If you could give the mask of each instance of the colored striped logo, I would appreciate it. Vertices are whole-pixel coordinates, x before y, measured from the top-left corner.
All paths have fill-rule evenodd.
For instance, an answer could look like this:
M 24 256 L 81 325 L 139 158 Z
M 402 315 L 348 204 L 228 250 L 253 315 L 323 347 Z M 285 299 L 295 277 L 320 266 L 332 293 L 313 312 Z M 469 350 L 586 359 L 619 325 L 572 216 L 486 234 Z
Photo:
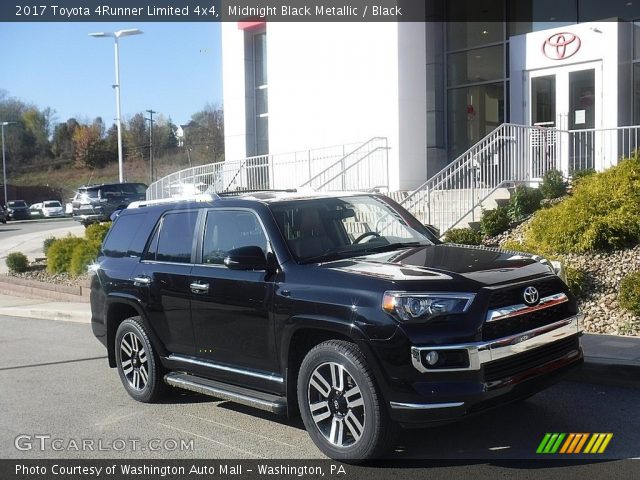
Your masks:
M 542 454 L 599 454 L 604 453 L 613 436 L 613 433 L 546 433 L 538 447 L 535 453 Z

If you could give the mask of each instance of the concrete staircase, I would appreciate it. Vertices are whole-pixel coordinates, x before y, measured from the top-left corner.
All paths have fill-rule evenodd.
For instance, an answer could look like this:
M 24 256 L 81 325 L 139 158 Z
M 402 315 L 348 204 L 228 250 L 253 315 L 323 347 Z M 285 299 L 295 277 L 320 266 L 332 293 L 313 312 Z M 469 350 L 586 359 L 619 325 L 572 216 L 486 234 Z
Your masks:
M 493 190 L 487 189 L 442 190 L 431 193 L 431 201 L 441 207 L 434 209 L 429 213 L 426 202 L 420 201 L 407 205 L 410 212 L 424 224 L 428 224 L 436 226 L 446 224 L 452 226 L 449 228 L 479 227 L 479 222 L 483 210 L 493 210 L 500 206 L 504 206 L 509 203 L 513 188 L 507 187 Z M 482 202 L 476 205 L 473 209 L 460 218 L 458 213 L 467 202 L 470 195 L 486 197 Z M 410 192 L 404 191 L 396 191 L 385 194 L 400 204 L 409 196 Z

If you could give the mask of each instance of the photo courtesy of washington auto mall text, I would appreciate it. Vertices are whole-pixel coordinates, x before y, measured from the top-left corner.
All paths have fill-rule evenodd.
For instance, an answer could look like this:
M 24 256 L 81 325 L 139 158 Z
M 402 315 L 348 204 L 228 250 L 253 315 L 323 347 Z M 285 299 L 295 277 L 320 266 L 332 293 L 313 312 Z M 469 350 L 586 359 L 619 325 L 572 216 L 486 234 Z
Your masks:
M 0 480 L 295 480 L 453 480 L 462 479 L 619 480 L 640 479 L 640 0 L 13 0 L 0 3 Z

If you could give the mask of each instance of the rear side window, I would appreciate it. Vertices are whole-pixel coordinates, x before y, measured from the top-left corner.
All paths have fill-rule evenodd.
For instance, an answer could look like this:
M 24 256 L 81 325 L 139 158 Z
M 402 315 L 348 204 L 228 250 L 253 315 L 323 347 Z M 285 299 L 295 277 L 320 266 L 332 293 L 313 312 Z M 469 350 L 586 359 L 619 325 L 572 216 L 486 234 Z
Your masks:
M 142 249 L 139 244 L 140 230 L 145 223 L 146 213 L 136 214 L 122 215 L 117 218 L 105 240 L 102 250 L 105 256 L 118 258 L 128 256 L 140 256 Z
M 182 212 L 170 213 L 164 216 L 151 242 L 148 250 L 144 260 L 153 260 L 165 262 L 184 263 L 190 263 L 195 227 L 198 215 L 198 211 L 191 211 L 189 212 Z

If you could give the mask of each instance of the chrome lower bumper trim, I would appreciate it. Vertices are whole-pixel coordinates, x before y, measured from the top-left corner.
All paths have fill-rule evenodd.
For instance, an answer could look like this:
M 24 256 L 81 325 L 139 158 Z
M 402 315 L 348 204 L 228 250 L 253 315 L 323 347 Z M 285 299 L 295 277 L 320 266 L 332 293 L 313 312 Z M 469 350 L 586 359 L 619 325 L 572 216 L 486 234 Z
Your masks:
M 464 402 L 445 403 L 429 404 L 399 403 L 401 402 L 390 402 L 391 409 L 404 410 L 428 410 L 435 409 L 452 408 L 464 406 Z
M 573 335 L 581 333 L 583 314 L 578 314 L 557 322 L 524 332 L 490 341 L 451 345 L 415 346 L 411 347 L 411 357 L 414 368 L 423 373 L 429 372 L 434 373 L 452 371 L 460 371 L 479 370 L 484 363 L 518 354 Z M 467 350 L 469 358 L 469 366 L 465 368 L 439 369 L 430 369 L 425 367 L 421 360 L 421 351 L 448 350 Z

